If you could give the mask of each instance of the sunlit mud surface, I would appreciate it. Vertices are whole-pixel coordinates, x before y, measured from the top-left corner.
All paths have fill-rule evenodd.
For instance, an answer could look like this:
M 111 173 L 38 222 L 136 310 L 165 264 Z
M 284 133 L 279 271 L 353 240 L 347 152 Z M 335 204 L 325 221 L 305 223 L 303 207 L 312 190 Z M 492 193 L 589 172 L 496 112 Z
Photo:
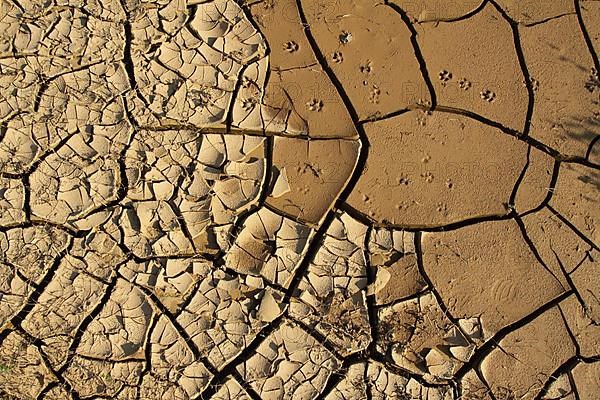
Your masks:
M 443 400 L 598 400 L 600 379 L 600 1 L 426 0 L 0 0 L 0 398 L 21 400 L 354 399 Z

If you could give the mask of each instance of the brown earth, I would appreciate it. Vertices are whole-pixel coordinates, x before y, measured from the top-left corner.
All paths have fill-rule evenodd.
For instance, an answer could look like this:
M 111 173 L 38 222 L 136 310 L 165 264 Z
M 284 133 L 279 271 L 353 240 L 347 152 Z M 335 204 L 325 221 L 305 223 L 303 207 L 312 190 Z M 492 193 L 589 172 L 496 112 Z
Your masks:
M 122 400 L 253 399 L 598 400 L 600 385 L 600 1 L 428 0 L 0 0 L 0 399 L 39 400 L 118 399 Z

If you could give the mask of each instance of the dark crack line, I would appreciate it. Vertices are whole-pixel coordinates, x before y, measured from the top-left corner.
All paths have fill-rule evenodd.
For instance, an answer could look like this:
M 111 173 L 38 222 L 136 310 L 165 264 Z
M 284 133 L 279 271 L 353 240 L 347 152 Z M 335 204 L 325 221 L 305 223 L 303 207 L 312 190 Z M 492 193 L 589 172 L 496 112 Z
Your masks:
M 443 313 L 451 322 L 455 327 L 459 329 L 464 336 L 467 337 L 459 326 L 458 319 L 453 316 L 444 302 L 443 303 L 442 297 L 437 290 L 434 285 L 427 273 L 424 266 L 422 244 L 422 232 L 416 232 L 414 240 L 415 248 L 415 252 L 417 259 L 417 264 L 419 272 L 425 281 L 429 289 L 436 299 L 437 302 Z
M 510 196 L 508 204 L 510 208 L 515 208 L 515 200 L 523 180 L 526 175 L 530 165 L 531 147 L 532 146 L 528 146 L 527 151 L 525 164 L 514 186 Z
M 498 215 L 491 215 L 468 218 L 464 220 L 437 226 L 420 226 L 393 224 L 380 224 L 374 221 L 351 206 L 347 203 L 344 203 L 337 208 L 347 213 L 355 219 L 366 225 L 372 225 L 378 227 L 383 227 L 395 230 L 402 230 L 408 232 L 446 232 L 455 230 L 484 222 L 488 222 L 509 220 L 515 218 L 517 215 L 515 211 L 509 208 L 507 208 L 506 214 Z
M 65 249 L 58 253 L 52 263 L 48 270 L 38 285 L 34 287 L 23 308 L 15 315 L 10 320 L 13 326 L 22 329 L 21 326 L 22 323 L 37 303 L 40 297 L 56 274 L 57 271 L 65 256 L 70 252 L 74 244 L 74 239 L 69 236 L 69 242 Z M 0 335 L 0 342 L 2 342 L 5 336 L 4 331 Z
M 470 362 L 464 364 L 454 375 L 457 380 L 461 380 L 468 371 L 477 369 L 480 364 L 493 350 L 499 346 L 500 341 L 513 332 L 521 328 L 530 323 L 545 312 L 558 305 L 564 300 L 574 293 L 570 290 L 568 290 L 543 305 L 531 313 L 517 321 L 510 324 L 501 329 L 495 334 L 478 349 L 469 361 Z
M 591 162 L 590 159 L 593 150 L 595 145 L 599 142 L 600 138 L 600 135 L 597 135 L 590 143 L 586 152 L 585 159 L 589 162 Z
M 377 343 L 379 339 L 379 333 L 378 329 L 379 323 L 376 302 L 376 296 L 374 294 L 366 297 L 366 304 L 370 329 L 371 340 L 367 347 L 366 352 L 367 354 L 371 354 L 375 352 Z M 372 234 L 374 229 L 373 226 L 367 225 L 367 229 L 365 235 L 365 239 L 363 245 L 363 256 L 365 261 L 365 265 L 367 282 L 367 288 L 371 287 L 375 284 L 376 278 L 376 273 L 375 269 L 371 264 L 369 245 Z
M 150 104 L 141 93 L 135 77 L 135 65 L 131 53 L 131 45 L 133 41 L 133 35 L 131 23 L 131 17 L 130 12 L 125 3 L 126 0 L 119 0 L 121 6 L 125 14 L 125 20 L 123 24 L 123 29 L 125 37 L 123 52 L 123 58 L 122 60 L 128 77 L 129 85 L 136 95 L 143 103 L 147 108 Z
M 562 262 L 557 254 L 551 246 L 551 249 L 559 266 L 568 284 L 576 297 L 584 312 L 586 311 L 586 304 L 583 298 L 579 292 L 570 275 L 566 270 Z M 584 262 L 585 260 L 587 258 L 584 258 Z M 562 309 L 561 312 L 562 314 Z M 587 316 L 587 311 L 586 314 Z M 578 353 L 579 355 L 579 350 Z
M 249 65 L 243 65 L 240 69 L 231 97 L 229 107 L 227 111 L 225 122 L 226 122 L 226 133 L 231 133 L 231 128 L 233 124 L 233 114 L 234 110 L 239 94 L 240 89 L 242 84 L 243 77 Z M 259 107 L 259 104 L 255 104 L 255 107 Z
M 215 374 L 209 386 L 202 394 L 200 398 L 203 399 L 211 399 L 226 380 L 236 372 L 237 367 L 251 357 L 251 356 L 265 339 L 271 335 L 282 323 L 284 319 L 284 314 L 283 313 L 260 331 L 254 339 L 247 344 L 245 349 L 228 363 L 223 366 L 217 374 Z
M 398 13 L 404 23 L 411 33 L 410 40 L 413 48 L 414 54 L 419 64 L 420 70 L 429 92 L 431 103 L 429 109 L 432 110 L 436 108 L 437 104 L 437 96 L 427 68 L 427 63 L 420 49 L 417 38 L 418 34 L 406 12 L 395 4 L 385 0 L 384 4 L 389 7 L 397 13 Z
M 581 351 L 579 343 L 578 343 L 575 335 L 570 327 L 564 312 L 561 305 L 559 303 L 558 309 L 560 313 L 565 329 L 569 336 L 576 350 L 576 355 L 579 356 L 581 355 Z
M 454 18 L 441 19 L 435 20 L 425 21 L 422 23 L 431 23 L 429 22 L 438 23 L 451 23 L 458 22 L 469 19 L 470 18 L 474 16 L 480 12 L 484 9 L 488 2 L 488 0 L 485 0 L 481 1 L 480 5 L 471 11 L 461 16 Z M 419 23 L 421 22 L 416 22 Z
M 553 167 L 552 175 L 548 189 L 547 187 L 548 192 L 546 196 L 543 200 L 538 206 L 532 209 L 518 215 L 522 218 L 530 214 L 536 213 L 540 211 L 549 204 L 554 194 L 554 190 L 555 190 L 560 171 L 561 162 L 555 160 Z
M 541 20 L 524 24 L 522 24 L 528 28 L 543 24 L 548 22 L 554 20 L 562 18 L 566 16 L 571 16 L 577 14 L 574 12 L 567 12 L 557 15 L 548 17 Z
M 262 400 L 262 398 L 254 389 L 248 382 L 246 382 L 238 371 L 234 369 L 231 376 L 245 391 L 248 396 L 253 400 Z
M 100 313 L 110 298 L 116 285 L 117 281 L 116 276 L 113 276 L 111 282 L 104 288 L 105 292 L 91 311 L 80 323 L 72 337 L 72 340 L 67 352 L 67 358 L 64 363 L 57 371 L 60 375 L 67 369 L 74 356 L 76 355 L 76 351 L 80 343 L 84 333 L 90 324 Z
M 520 132 L 489 119 L 474 112 L 450 106 L 438 105 L 434 111 L 465 116 L 473 119 L 486 125 L 496 128 L 509 135 L 514 137 L 523 142 L 547 154 L 556 160 L 567 163 L 574 163 L 583 165 L 595 169 L 600 169 L 600 165 L 589 161 L 585 157 L 563 154 L 549 146 L 530 136 L 527 136 Z
M 524 127 L 522 132 L 523 136 L 528 137 L 531 127 L 531 122 L 534 111 L 535 103 L 535 97 L 532 78 L 527 66 L 526 60 L 520 40 L 518 28 L 518 23 L 512 20 L 502 8 L 497 4 L 495 0 L 488 0 L 490 2 L 510 25 L 513 35 L 514 46 L 518 59 L 521 70 L 525 80 L 525 83 L 528 94 L 528 103 Z
M 600 249 L 597 244 L 596 244 L 590 239 L 581 232 L 578 228 L 551 206 L 547 205 L 546 207 L 558 218 L 570 228 L 583 240 L 588 244 L 595 250 L 600 251 Z
M 585 24 L 582 13 L 581 8 L 581 4 L 580 0 L 574 0 L 574 6 L 581 32 L 583 36 L 591 56 L 593 60 L 596 71 L 600 71 L 600 60 L 597 53 Z
M 580 395 L 579 395 L 575 380 L 572 374 L 572 370 L 567 373 L 568 378 L 575 400 L 581 400 Z
M 541 267 L 553 277 L 564 290 L 569 290 L 565 288 L 561 280 L 548 266 L 544 261 L 541 256 L 538 250 L 529 236 L 525 225 L 523 221 L 520 217 L 516 217 L 515 220 L 521 232 L 523 238 L 528 247 L 535 257 Z
M 570 371 L 580 362 L 577 356 L 572 357 L 566 361 L 553 372 L 548 378 L 540 392 L 535 396 L 534 400 L 543 400 L 553 382 L 561 375 Z

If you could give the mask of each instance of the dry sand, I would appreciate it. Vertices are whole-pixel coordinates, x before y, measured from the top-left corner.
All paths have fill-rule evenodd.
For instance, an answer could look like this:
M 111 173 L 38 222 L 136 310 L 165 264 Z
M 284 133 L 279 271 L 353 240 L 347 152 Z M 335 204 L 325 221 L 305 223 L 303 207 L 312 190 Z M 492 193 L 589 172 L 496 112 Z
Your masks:
M 0 0 L 0 398 L 26 400 L 177 400 L 198 399 L 597 400 L 600 392 L 600 13 L 599 0 L 463 0 Z

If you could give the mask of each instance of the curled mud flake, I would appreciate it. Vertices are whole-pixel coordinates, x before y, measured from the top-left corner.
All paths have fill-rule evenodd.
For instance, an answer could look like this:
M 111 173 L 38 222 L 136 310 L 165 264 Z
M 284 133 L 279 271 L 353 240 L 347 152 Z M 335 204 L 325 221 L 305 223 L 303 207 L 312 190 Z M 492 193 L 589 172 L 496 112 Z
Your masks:
M 299 49 L 299 44 L 294 41 L 289 41 L 285 43 L 284 42 L 283 48 L 286 52 L 290 53 L 294 53 L 295 52 Z
M 45 362 L 40 350 L 24 336 L 14 331 L 8 333 L 0 345 L 0 397 L 7 393 L 13 395 L 5 398 L 26 399 L 32 399 L 37 398 L 46 386 L 56 381 L 56 378 Z
M 263 280 L 259 277 L 243 277 L 220 270 L 206 269 L 202 277 L 200 285 L 189 302 L 177 317 L 177 321 L 183 328 L 200 351 L 215 368 L 220 368 L 242 352 L 246 347 L 260 332 L 265 325 L 273 320 L 283 312 L 282 294 L 266 286 Z
M 299 284 L 297 298 L 292 299 L 290 307 L 290 315 L 306 324 L 328 338 L 331 343 L 339 349 L 340 354 L 347 355 L 364 350 L 372 341 L 366 299 L 367 292 L 366 263 L 364 255 L 367 227 L 346 214 L 338 214 L 326 234 L 317 253 L 310 264 L 306 275 Z
M 322 109 L 324 105 L 322 100 L 316 99 L 314 98 L 312 99 L 306 103 L 306 105 L 309 111 L 311 111 L 320 112 Z
M 339 39 L 340 43 L 345 44 L 349 43 L 353 38 L 352 34 L 349 32 L 344 31 L 339 35 Z
M 485 89 L 480 92 L 480 94 L 481 98 L 486 101 L 490 103 L 494 102 L 496 98 L 496 94 L 494 92 L 487 89 Z
M 285 400 L 295 399 L 295 394 L 308 399 L 316 398 L 324 388 L 331 375 L 335 373 L 340 367 L 340 361 L 313 337 L 298 326 L 287 321 L 277 327 L 256 349 L 251 356 L 238 365 L 236 369 L 243 379 L 247 383 L 263 398 L 269 398 Z
M 331 57 L 334 62 L 338 64 L 342 62 L 343 62 L 343 54 L 339 51 L 337 51 L 332 53 Z

